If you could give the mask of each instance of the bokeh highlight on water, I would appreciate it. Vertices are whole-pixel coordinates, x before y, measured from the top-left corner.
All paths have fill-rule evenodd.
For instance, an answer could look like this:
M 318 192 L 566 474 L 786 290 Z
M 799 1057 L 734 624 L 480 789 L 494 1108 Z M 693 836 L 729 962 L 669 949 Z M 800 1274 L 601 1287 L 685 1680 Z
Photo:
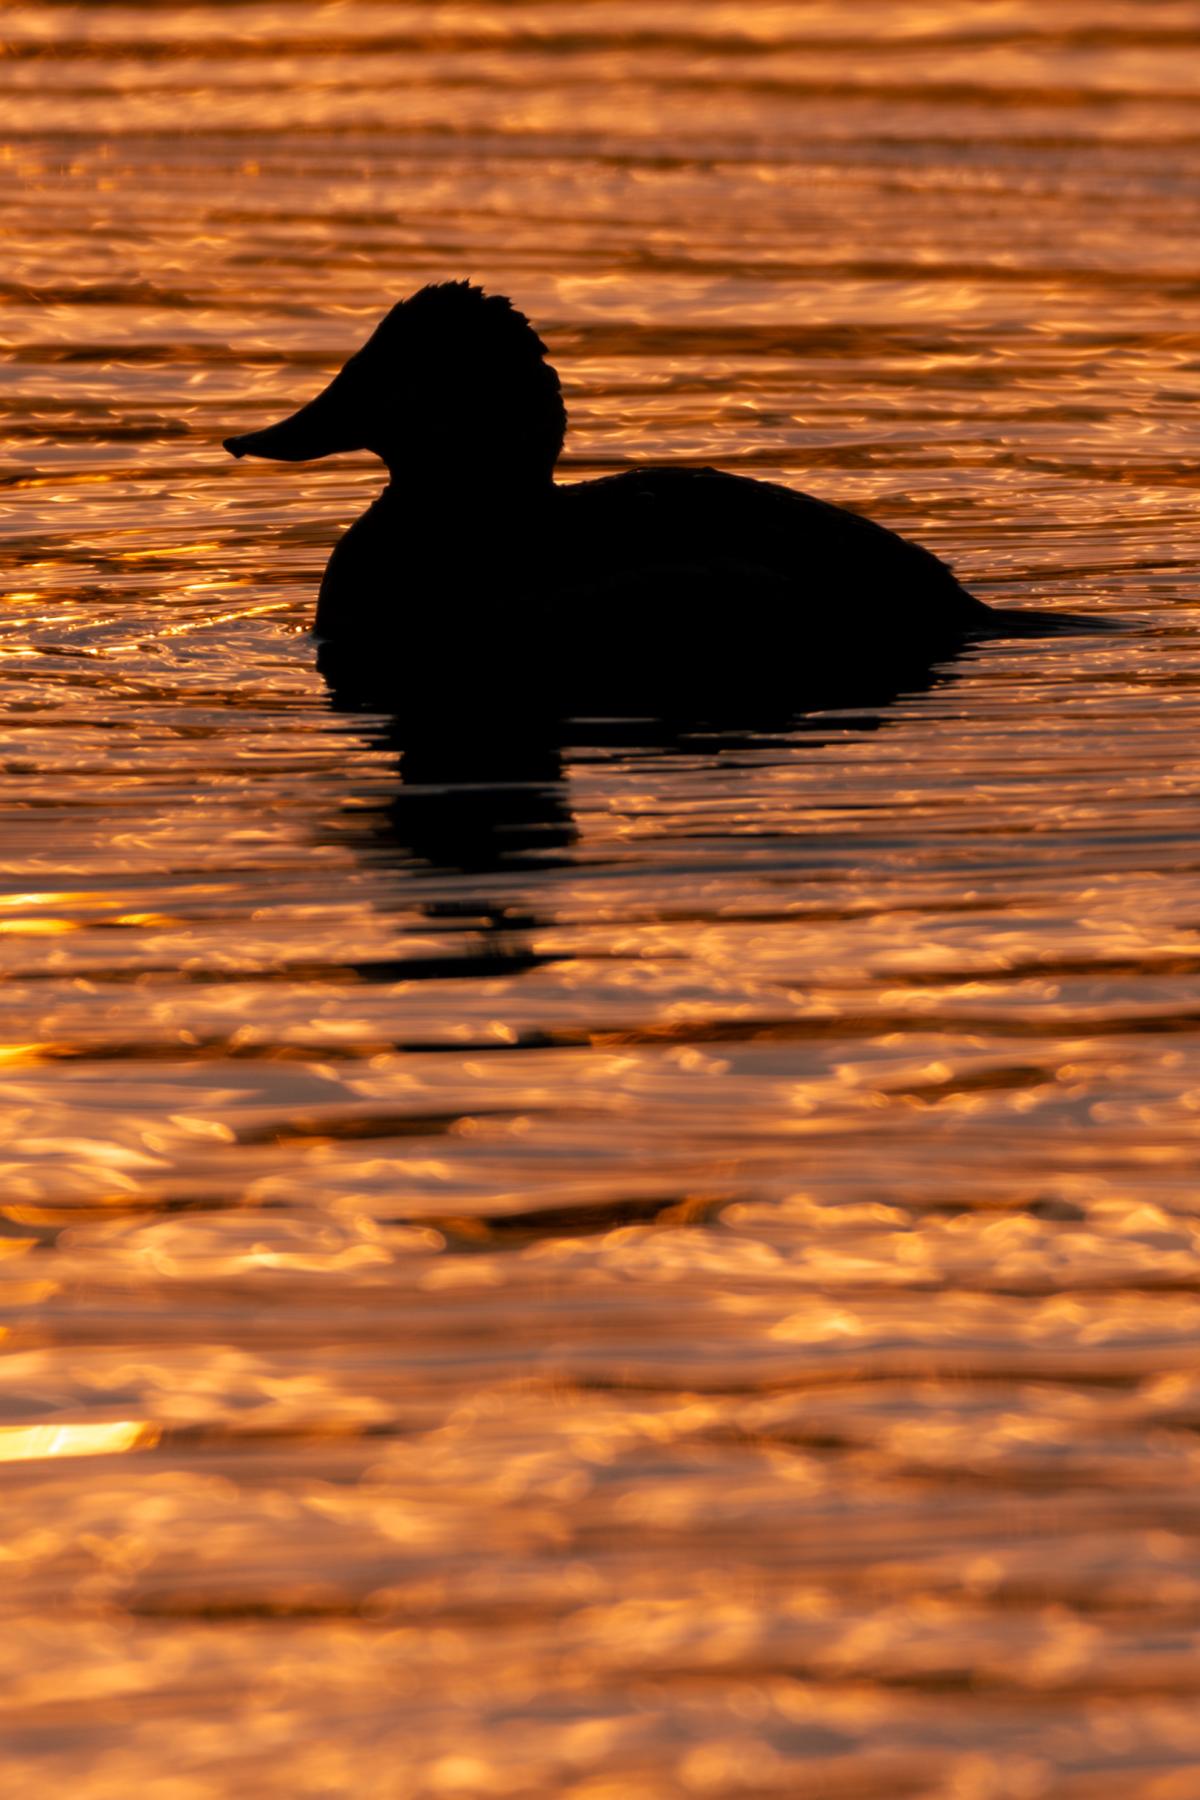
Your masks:
M 14 4 L 5 9 L 4 154 L 3 1063 L 3 1784 L 9 1794 L 487 1796 L 1194 1800 L 1200 1789 L 1198 1646 L 1200 963 L 1195 545 L 1200 6 L 1175 0 L 833 5 L 597 0 L 428 5 Z M 233 465 L 218 446 L 310 394 L 390 302 L 427 280 L 468 275 L 516 298 L 549 338 L 571 409 L 567 480 L 649 459 L 711 462 L 811 488 L 920 538 L 988 600 L 1120 616 L 1121 632 L 976 647 L 888 707 L 735 738 L 576 727 L 561 758 L 400 761 L 382 720 L 332 710 L 305 634 L 323 558 L 379 480 L 367 458 L 296 469 Z M 484 480 L 467 441 L 447 480 Z

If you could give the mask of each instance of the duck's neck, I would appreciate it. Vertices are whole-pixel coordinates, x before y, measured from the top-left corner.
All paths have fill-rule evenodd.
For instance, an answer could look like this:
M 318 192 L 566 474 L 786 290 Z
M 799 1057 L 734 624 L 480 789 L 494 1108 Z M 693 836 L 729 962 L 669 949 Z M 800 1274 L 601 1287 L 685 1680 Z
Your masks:
M 537 511 L 553 494 L 555 485 L 550 471 L 505 466 L 502 459 L 489 458 L 477 465 L 459 467 L 450 472 L 441 462 L 423 468 L 412 463 L 388 465 L 389 482 L 381 498 L 389 505 L 418 510 L 433 516 L 444 514 L 465 521 L 472 518 L 514 516 Z

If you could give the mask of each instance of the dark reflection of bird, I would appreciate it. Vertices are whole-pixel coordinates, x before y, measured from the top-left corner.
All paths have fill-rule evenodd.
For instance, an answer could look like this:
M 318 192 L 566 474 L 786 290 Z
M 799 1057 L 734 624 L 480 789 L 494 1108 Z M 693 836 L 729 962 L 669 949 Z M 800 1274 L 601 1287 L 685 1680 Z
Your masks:
M 367 814 L 373 846 L 385 860 L 416 858 L 435 867 L 476 873 L 524 867 L 545 871 L 568 860 L 577 835 L 569 804 L 561 748 L 548 741 L 498 738 L 484 741 L 472 733 L 454 741 L 443 734 L 404 729 L 401 720 L 382 721 L 372 734 L 377 746 L 398 753 L 398 785 L 385 806 Z
M 351 965 L 358 979 L 369 981 L 478 979 L 511 976 L 562 959 L 562 953 L 538 948 L 533 939 L 551 922 L 531 900 L 545 878 L 570 862 L 578 834 L 570 806 L 563 752 L 557 744 L 526 737 L 485 739 L 472 733 L 457 738 L 437 729 L 405 728 L 398 719 L 371 719 L 366 736 L 371 749 L 395 756 L 395 786 L 381 797 L 374 769 L 367 790 L 349 797 L 351 804 L 323 822 L 318 841 L 352 847 L 364 863 L 406 874 L 404 909 L 422 915 L 443 942 L 437 953 L 371 959 Z M 361 736 L 361 714 L 334 696 L 335 708 L 355 711 Z
M 509 876 L 542 876 L 576 863 L 580 835 L 572 805 L 570 776 L 577 768 L 604 760 L 661 768 L 667 782 L 674 757 L 705 763 L 716 775 L 727 757 L 777 758 L 781 769 L 800 751 L 845 744 L 848 733 L 872 733 L 888 725 L 888 704 L 898 697 L 898 690 L 858 688 L 853 702 L 847 692 L 844 710 L 788 721 L 762 716 L 739 727 L 679 727 L 646 719 L 578 721 L 512 736 L 468 729 L 459 735 L 394 716 L 371 721 L 370 746 L 395 754 L 396 787 L 381 801 L 374 782 L 339 819 L 333 836 L 343 846 L 350 835 L 365 858 L 385 866 L 504 878 L 493 909 L 488 905 L 489 929 L 508 934 L 540 923 L 514 914 Z M 449 899 L 425 896 L 415 903 L 432 916 L 479 915 L 484 888 L 453 889 Z M 904 689 L 907 694 L 953 686 L 954 672 L 944 667 L 913 676 Z M 334 692 L 334 707 L 362 715 Z M 587 855 L 588 866 L 596 867 L 595 851 Z
M 316 618 L 321 666 L 343 700 L 388 708 L 406 719 L 521 732 L 569 716 L 630 715 L 686 720 L 735 720 L 853 702 L 856 689 L 898 689 L 972 637 L 1023 628 L 970 595 L 935 555 L 864 518 L 786 487 L 706 469 L 646 468 L 567 486 L 552 479 L 567 423 L 558 378 L 533 327 L 507 300 L 460 281 L 426 287 L 393 308 L 321 395 L 278 424 L 225 440 L 231 453 L 298 462 L 365 447 L 387 463 L 390 485 L 336 544 L 322 583 Z

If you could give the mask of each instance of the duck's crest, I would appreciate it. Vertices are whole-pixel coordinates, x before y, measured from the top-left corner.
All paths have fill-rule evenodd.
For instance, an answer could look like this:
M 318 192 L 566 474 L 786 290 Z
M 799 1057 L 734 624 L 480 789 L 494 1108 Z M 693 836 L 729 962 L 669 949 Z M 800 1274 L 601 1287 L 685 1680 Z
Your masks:
M 363 350 L 402 354 L 406 346 L 419 345 L 421 367 L 436 384 L 449 408 L 484 418 L 491 407 L 502 413 L 513 436 L 512 451 L 516 458 L 530 458 L 549 472 L 562 449 L 567 422 L 558 373 L 548 361 L 547 347 L 527 318 L 505 295 L 491 294 L 467 279 L 428 284 L 390 309 Z

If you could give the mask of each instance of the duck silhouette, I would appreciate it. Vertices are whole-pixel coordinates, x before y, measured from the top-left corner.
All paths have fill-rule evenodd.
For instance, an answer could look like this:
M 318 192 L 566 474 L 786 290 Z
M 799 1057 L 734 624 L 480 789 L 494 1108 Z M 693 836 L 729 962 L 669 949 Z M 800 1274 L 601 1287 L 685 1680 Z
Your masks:
M 969 593 L 938 557 L 867 518 L 784 486 L 705 468 L 647 467 L 568 485 L 553 479 L 567 424 L 559 380 L 537 331 L 508 299 L 461 280 L 427 286 L 395 306 L 321 394 L 279 423 L 224 440 L 231 454 L 298 462 L 365 448 L 382 458 L 391 477 L 385 490 L 336 543 L 321 584 L 315 620 L 319 664 L 340 703 L 382 708 L 408 720 L 544 731 L 552 721 L 581 716 L 704 720 L 782 716 L 902 689 L 974 638 L 1061 629 L 1055 617 L 993 609 Z

